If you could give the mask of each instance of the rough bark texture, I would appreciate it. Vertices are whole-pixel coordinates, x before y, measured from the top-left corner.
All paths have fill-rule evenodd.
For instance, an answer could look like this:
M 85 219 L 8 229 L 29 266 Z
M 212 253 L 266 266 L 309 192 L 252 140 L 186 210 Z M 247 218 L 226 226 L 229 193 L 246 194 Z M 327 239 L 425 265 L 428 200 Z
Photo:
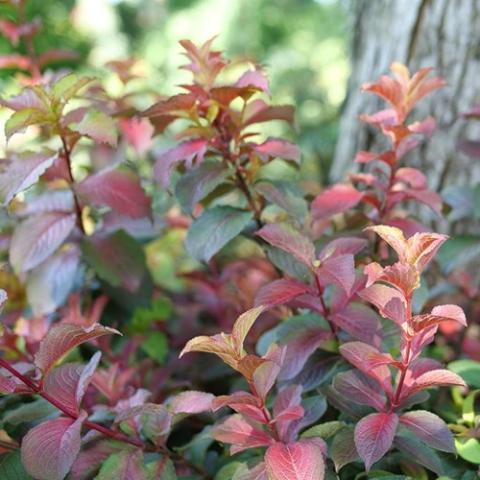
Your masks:
M 460 114 L 480 102 L 480 0 L 356 0 L 351 2 L 355 17 L 352 63 L 352 74 L 341 123 L 341 137 L 338 143 L 331 176 L 334 181 L 342 179 L 346 171 L 352 169 L 352 162 L 355 152 L 360 149 L 377 151 L 383 146 L 379 137 L 371 128 L 358 120 L 358 114 L 374 112 L 381 105 L 374 96 L 360 91 L 361 83 L 372 81 L 388 71 L 390 64 L 394 61 L 402 62 L 412 70 L 428 66 L 435 67 L 435 72 L 446 79 L 448 86 L 422 101 L 414 111 L 413 118 L 422 118 L 431 114 L 437 119 L 438 127 L 432 139 L 407 157 L 407 163 L 420 168 L 427 174 L 431 188 L 440 192 L 445 185 L 472 185 L 480 182 L 480 162 L 458 151 L 457 144 L 459 138 L 480 138 L 479 124 L 459 118 Z

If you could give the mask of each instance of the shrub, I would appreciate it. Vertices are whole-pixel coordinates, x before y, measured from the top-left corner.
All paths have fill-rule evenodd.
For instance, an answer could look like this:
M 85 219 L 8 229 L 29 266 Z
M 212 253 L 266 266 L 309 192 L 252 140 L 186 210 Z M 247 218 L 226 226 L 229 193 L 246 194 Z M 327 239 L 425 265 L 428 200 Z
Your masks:
M 351 175 L 348 182 L 305 193 L 295 171 L 300 162 L 300 148 L 284 138 L 264 138 L 262 124 L 273 121 L 294 122 L 293 106 L 271 104 L 268 78 L 261 65 L 231 63 L 212 47 L 213 39 L 197 46 L 187 40 L 181 42 L 193 80 L 172 97 L 154 95 L 152 107 L 140 109 L 134 97 L 146 97 L 141 90 L 135 91 L 135 60 L 114 61 L 106 65 L 125 85 L 121 95 L 111 96 L 100 80 L 65 71 L 45 71 L 46 61 L 70 55 L 59 51 L 37 53 L 32 38 L 41 31 L 40 22 L 2 22 L 0 29 L 15 44 L 22 39 L 28 54 L 3 57 L 2 66 L 25 71 L 18 79 L 22 91 L 0 103 L 11 112 L 4 129 L 9 146 L 0 175 L 0 196 L 8 214 L 3 221 L 5 259 L 0 374 L 3 411 L 0 444 L 0 477 L 7 479 L 159 479 L 190 478 L 290 480 L 336 478 L 429 478 L 433 473 L 467 480 L 475 477 L 474 466 L 479 464 L 478 418 L 475 414 L 479 364 L 472 359 L 455 360 L 450 371 L 442 366 L 441 341 L 467 353 L 466 315 L 460 306 L 422 299 L 425 284 L 442 281 L 442 272 L 431 267 L 447 235 L 431 232 L 414 217 L 406 202 L 426 204 L 437 216 L 442 215 L 443 198 L 428 189 L 426 174 L 405 164 L 406 154 L 434 132 L 433 118 L 409 123 L 409 115 L 418 101 L 444 85 L 425 68 L 411 75 L 405 66 L 393 63 L 391 74 L 363 87 L 386 101 L 389 108 L 361 117 L 390 142 L 385 152 L 359 152 L 354 160 L 367 168 Z M 158 152 L 153 146 L 153 136 L 163 136 L 170 125 L 176 126 L 176 145 Z M 171 282 L 154 263 L 176 251 Z M 23 143 L 10 141 L 28 129 L 35 134 Z M 220 358 L 220 363 L 192 352 L 209 352 Z M 11 2 L 22 20 L 23 2 Z M 441 342 L 432 347 L 440 326 Z M 184 237 L 186 253 L 177 254 Z

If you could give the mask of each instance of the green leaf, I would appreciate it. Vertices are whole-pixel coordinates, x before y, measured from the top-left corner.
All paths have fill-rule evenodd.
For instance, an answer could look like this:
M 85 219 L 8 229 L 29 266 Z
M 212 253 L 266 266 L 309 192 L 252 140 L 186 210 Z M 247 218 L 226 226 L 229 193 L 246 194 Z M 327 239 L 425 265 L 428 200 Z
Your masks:
M 458 454 L 464 459 L 471 463 L 480 464 L 480 441 L 474 438 L 470 438 L 465 441 L 457 439 L 455 440 L 455 444 Z
M 85 86 L 90 83 L 94 81 L 94 78 L 88 77 L 79 77 L 75 74 L 72 73 L 64 76 L 54 84 L 51 92 L 53 99 L 62 102 L 66 102 L 72 98 Z
M 45 112 L 35 109 L 31 108 L 27 108 L 13 113 L 10 117 L 5 124 L 5 135 L 8 141 L 15 133 L 21 132 L 29 126 L 33 125 L 38 124 L 38 125 L 47 123 L 49 120 L 49 116 Z
M 70 124 L 69 127 L 74 131 L 90 138 L 97 142 L 110 144 L 111 146 L 115 147 L 117 143 L 117 134 L 116 125 L 113 119 L 101 111 L 90 109 L 92 110 L 88 110 L 80 122 Z
M 457 236 L 449 239 L 440 249 L 436 258 L 445 274 L 449 274 L 457 267 L 467 264 L 476 258 L 480 253 L 480 238 L 473 236 Z
M 146 464 L 146 480 L 177 480 L 175 469 L 173 462 L 167 457 L 163 457 L 157 461 Z
M 146 273 L 145 256 L 143 249 L 132 237 L 122 230 L 120 230 L 108 236 L 94 236 L 84 239 L 81 246 L 84 257 L 87 262 L 95 271 L 100 278 L 115 287 L 121 287 L 131 292 L 137 292 Z
M 303 220 L 308 212 L 308 207 L 301 191 L 290 181 L 262 181 L 255 184 L 255 190 L 267 199 L 271 203 L 279 207 L 285 211 L 291 216 L 299 221 Z
M 475 407 L 476 397 L 480 394 L 480 390 L 474 390 L 466 397 L 463 403 L 462 410 L 462 418 L 464 422 L 474 427 L 475 418 L 476 416 L 475 411 Z
M 191 256 L 200 261 L 208 262 L 217 252 L 231 240 L 237 236 L 246 227 L 253 217 L 252 213 L 240 210 L 230 207 L 223 206 L 205 210 L 189 227 L 186 239 L 186 247 Z
M 42 398 L 40 398 L 32 402 L 22 404 L 16 408 L 8 411 L 4 415 L 2 419 L 4 424 L 8 424 L 12 426 L 16 426 L 25 423 L 36 422 L 50 418 L 56 417 L 59 413 L 58 409 Z
M 161 364 L 164 362 L 168 352 L 168 344 L 167 339 L 164 333 L 159 331 L 155 331 L 150 333 L 149 332 L 147 339 L 142 343 L 141 348 L 147 355 Z
M 470 387 L 480 388 L 480 363 L 473 360 L 463 359 L 454 361 L 448 364 L 448 368 L 455 373 L 461 376 Z
M 15 452 L 9 453 L 0 457 L 0 478 L 3 480 L 33 480 L 33 478 L 28 474 L 23 465 L 21 459 L 20 450 Z
M 332 445 L 330 454 L 335 466 L 336 473 L 341 469 L 341 468 L 349 463 L 359 460 L 359 457 L 355 445 L 353 428 L 349 427 L 340 431 L 334 438 Z
M 190 170 L 182 176 L 175 186 L 175 194 L 184 212 L 191 214 L 196 204 L 202 200 L 208 195 L 227 178 L 229 172 L 224 164 L 217 162 L 205 162 L 196 168 Z
M 95 478 L 95 480 L 146 480 L 147 478 L 143 463 L 143 453 L 138 449 L 132 450 L 128 449 L 121 452 L 110 455 L 103 464 L 98 475 Z
M 245 465 L 241 462 L 237 461 L 233 461 L 223 466 L 217 473 L 214 478 L 214 480 L 231 480 L 238 469 L 243 465 Z
M 320 437 L 326 439 L 334 435 L 346 426 L 345 422 L 339 421 L 331 421 L 311 427 L 302 433 L 301 437 L 304 438 Z
M 172 305 L 170 300 L 165 297 L 159 297 L 153 301 L 150 307 L 140 307 L 135 310 L 133 316 L 129 329 L 134 333 L 145 333 L 150 329 L 153 322 L 159 321 L 163 321 L 170 317 L 172 310 Z

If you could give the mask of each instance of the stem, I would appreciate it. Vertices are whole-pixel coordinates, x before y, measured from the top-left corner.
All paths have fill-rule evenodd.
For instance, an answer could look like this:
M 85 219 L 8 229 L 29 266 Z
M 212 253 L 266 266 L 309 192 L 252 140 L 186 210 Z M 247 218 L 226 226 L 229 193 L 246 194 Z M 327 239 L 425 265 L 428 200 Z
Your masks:
M 318 277 L 315 271 L 314 273 L 315 281 L 317 286 L 318 294 L 321 305 L 324 312 L 324 317 L 328 324 L 336 340 L 338 340 L 337 331 L 337 327 L 334 323 L 330 318 L 330 311 L 325 302 L 323 295 L 324 291 L 321 285 Z
M 41 71 L 39 66 L 37 57 L 34 46 L 32 37 L 28 35 L 24 38 L 24 42 L 30 62 L 29 68 L 32 79 L 37 80 L 41 79 Z M 25 4 L 21 3 L 18 9 L 18 19 L 20 24 L 24 24 L 28 23 L 25 12 Z
M 403 333 L 405 339 L 406 345 L 405 355 L 403 359 L 401 367 L 401 372 L 400 376 L 395 393 L 394 398 L 391 405 L 393 408 L 398 406 L 407 372 L 409 368 L 411 359 L 410 360 L 411 355 L 412 339 L 408 337 Z M 407 324 L 410 325 L 412 316 L 411 309 L 412 296 L 411 294 L 407 297 L 406 318 Z
M 251 209 L 254 214 L 255 220 L 259 229 L 264 225 L 261 219 L 261 211 L 258 207 L 255 201 L 248 185 L 243 175 L 238 166 L 235 166 L 235 174 L 237 181 L 238 186 L 244 194 L 249 204 Z
M 84 234 L 86 233 L 83 225 L 82 216 L 82 209 L 75 191 L 74 190 L 74 180 L 72 167 L 71 162 L 71 151 L 68 146 L 67 142 L 64 136 L 62 134 L 60 137 L 62 142 L 64 154 L 68 169 L 70 187 L 74 199 L 75 209 L 77 217 L 77 223 L 82 233 Z

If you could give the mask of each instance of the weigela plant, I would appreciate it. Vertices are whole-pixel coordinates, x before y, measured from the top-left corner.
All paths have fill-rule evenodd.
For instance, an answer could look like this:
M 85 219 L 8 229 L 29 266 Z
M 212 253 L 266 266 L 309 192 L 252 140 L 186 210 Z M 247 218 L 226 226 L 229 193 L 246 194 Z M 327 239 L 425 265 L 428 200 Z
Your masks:
M 300 162 L 300 148 L 286 139 L 263 136 L 263 124 L 275 120 L 293 124 L 293 106 L 270 104 L 270 87 L 264 68 L 253 62 L 230 62 L 212 47 L 213 39 L 198 46 L 186 39 L 181 42 L 192 79 L 178 94 L 166 98 L 142 87 L 142 60 L 126 59 L 110 61 L 105 67 L 118 78 L 115 95 L 98 78 L 45 69 L 50 61 L 74 58 L 64 51 L 36 52 L 33 39 L 41 30 L 40 20 L 28 21 L 24 1 L 11 0 L 11 19 L 0 21 L 0 31 L 23 53 L 0 56 L 0 66 L 20 69 L 18 94 L 0 101 L 9 114 L 5 127 L 7 146 L 0 173 L 0 199 L 8 214 L 2 220 L 1 254 L 6 266 L 0 274 L 0 300 L 3 305 L 0 357 L 0 478 L 48 480 L 152 480 L 156 479 L 313 480 L 390 476 L 427 479 L 430 473 L 468 480 L 476 457 L 471 446 L 479 429 L 474 413 L 476 395 L 459 375 L 442 367 L 441 342 L 432 347 L 438 329 L 455 324 L 456 332 L 467 324 L 463 309 L 453 304 L 434 306 L 429 298 L 425 314 L 417 299 L 423 282 L 437 283 L 438 271 L 429 267 L 447 236 L 428 232 L 402 205 L 407 201 L 426 204 L 440 216 L 443 206 L 440 197 L 428 189 L 425 174 L 404 164 L 408 152 L 433 133 L 435 123 L 431 117 L 414 123 L 407 119 L 418 101 L 444 84 L 426 68 L 411 75 L 403 65 L 392 64 L 393 77 L 384 76 L 363 88 L 387 101 L 389 108 L 361 118 L 382 133 L 391 144 L 385 152 L 359 152 L 355 160 L 367 169 L 349 176 L 352 184 L 338 184 L 324 190 L 310 186 L 307 194 L 291 178 Z M 155 136 L 165 137 L 169 126 L 177 133 L 174 147 L 156 150 Z M 430 387 L 451 386 L 452 402 L 444 390 L 437 399 Z M 194 352 L 212 353 L 223 361 L 210 360 Z M 388 264 L 390 245 L 399 259 Z M 187 268 L 176 265 L 176 255 L 186 259 Z M 173 288 L 163 278 L 177 274 Z M 464 412 L 460 423 L 454 416 L 460 405 Z M 451 467 L 456 447 L 462 459 Z M 222 444 L 228 445 L 232 457 L 223 453 Z M 169 259 L 170 271 L 160 259 Z

